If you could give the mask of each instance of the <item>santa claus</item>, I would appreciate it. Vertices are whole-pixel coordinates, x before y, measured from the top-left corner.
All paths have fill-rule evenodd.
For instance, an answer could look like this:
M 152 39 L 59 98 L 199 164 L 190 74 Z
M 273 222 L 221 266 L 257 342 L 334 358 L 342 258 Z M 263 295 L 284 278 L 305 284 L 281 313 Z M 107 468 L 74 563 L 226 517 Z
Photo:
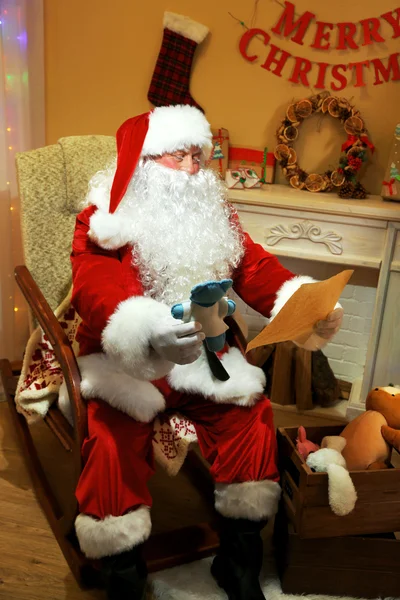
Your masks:
M 224 185 L 212 171 L 202 167 L 211 149 L 211 129 L 201 110 L 190 106 L 165 106 L 126 121 L 117 132 L 117 164 L 92 178 L 87 206 L 77 217 L 72 254 L 73 304 L 83 320 L 78 333 L 83 394 L 88 400 L 88 436 L 82 448 L 84 467 L 76 491 L 80 513 L 76 520 L 76 532 L 82 550 L 88 557 L 101 559 L 109 599 L 141 600 L 145 593 L 146 569 L 139 549 L 151 531 L 150 509 L 152 502 L 147 484 L 154 471 L 152 451 L 153 419 L 166 408 L 177 410 L 194 423 L 201 452 L 210 465 L 210 471 L 215 483 L 215 506 L 222 520 L 220 549 L 212 564 L 212 573 L 229 598 L 239 600 L 260 600 L 264 598 L 258 579 L 262 561 L 261 529 L 275 513 L 280 495 L 276 457 L 276 445 L 270 401 L 263 395 L 265 383 L 263 370 L 248 364 L 237 348 L 225 348 L 220 361 L 231 377 L 223 382 L 212 374 L 203 347 L 204 334 L 199 323 L 178 321 L 171 316 L 171 305 L 188 299 L 192 286 L 210 280 L 233 279 L 233 289 L 246 303 L 266 317 L 273 317 L 302 283 L 313 281 L 308 277 L 298 277 L 285 268 L 242 230 L 238 216 L 227 201 Z M 316 350 L 339 329 L 342 313 L 341 308 L 316 325 L 315 332 L 305 345 Z

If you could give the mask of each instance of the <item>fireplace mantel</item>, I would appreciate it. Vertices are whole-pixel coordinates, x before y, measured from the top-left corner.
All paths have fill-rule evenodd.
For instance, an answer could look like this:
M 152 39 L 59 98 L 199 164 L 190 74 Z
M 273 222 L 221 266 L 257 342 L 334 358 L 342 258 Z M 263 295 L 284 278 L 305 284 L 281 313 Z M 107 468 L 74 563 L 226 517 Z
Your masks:
M 372 386 L 400 382 L 400 203 L 384 201 L 380 196 L 371 196 L 364 200 L 342 200 L 335 194 L 314 194 L 298 190 L 282 185 L 270 185 L 261 190 L 229 190 L 229 199 L 238 211 L 242 224 L 255 241 L 262 244 L 268 251 L 279 256 L 351 267 L 376 270 L 379 275 L 372 323 L 363 378 L 359 381 L 354 382 L 347 412 L 348 419 L 363 411 L 366 395 Z

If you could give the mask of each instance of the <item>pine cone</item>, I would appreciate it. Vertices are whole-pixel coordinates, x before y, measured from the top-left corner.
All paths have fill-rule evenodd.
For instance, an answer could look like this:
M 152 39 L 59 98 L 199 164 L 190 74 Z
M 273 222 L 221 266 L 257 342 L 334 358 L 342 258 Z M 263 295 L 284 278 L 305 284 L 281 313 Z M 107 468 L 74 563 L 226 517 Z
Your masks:
M 363 185 L 362 184 L 358 182 L 355 187 L 354 190 L 352 197 L 352 198 L 357 199 L 363 199 L 367 198 L 367 192 Z
M 355 187 L 353 183 L 349 182 L 345 182 L 340 188 L 339 192 L 338 193 L 339 197 L 344 198 L 352 198 L 355 190 Z

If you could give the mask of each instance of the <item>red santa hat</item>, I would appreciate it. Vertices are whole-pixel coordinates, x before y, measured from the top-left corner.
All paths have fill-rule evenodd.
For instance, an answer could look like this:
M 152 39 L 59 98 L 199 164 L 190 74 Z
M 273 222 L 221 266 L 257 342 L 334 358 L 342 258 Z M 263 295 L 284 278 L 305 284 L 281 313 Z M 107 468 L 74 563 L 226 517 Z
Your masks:
M 212 147 L 212 135 L 209 123 L 202 112 L 195 107 L 187 105 L 175 105 L 158 107 L 151 111 L 132 118 L 124 122 L 118 130 L 116 135 L 117 149 L 117 166 L 110 194 L 108 213 L 99 210 L 91 217 L 89 236 L 101 246 L 107 249 L 115 249 L 121 247 L 127 243 L 128 229 L 126 220 L 118 219 L 116 212 L 138 165 L 139 159 L 148 156 L 158 156 L 195 146 L 200 147 L 206 159 L 209 155 Z M 93 203 L 97 204 L 95 192 L 92 197 Z
M 125 121 L 119 129 L 116 136 L 118 157 L 117 162 L 117 167 L 111 191 L 110 206 L 110 212 L 114 213 L 123 197 L 130 181 L 136 169 L 139 158 L 149 156 L 158 156 L 195 146 L 200 147 L 206 155 L 210 152 L 212 145 L 212 137 L 210 126 L 203 113 L 197 108 L 187 105 L 157 107 L 152 111 Z

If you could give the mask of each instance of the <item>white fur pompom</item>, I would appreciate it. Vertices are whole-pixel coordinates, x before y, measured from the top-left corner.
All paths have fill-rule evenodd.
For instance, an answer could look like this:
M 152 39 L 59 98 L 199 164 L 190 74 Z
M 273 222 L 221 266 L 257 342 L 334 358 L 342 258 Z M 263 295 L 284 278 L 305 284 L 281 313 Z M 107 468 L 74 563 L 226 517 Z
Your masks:
M 92 240 L 101 247 L 107 250 L 115 250 L 120 248 L 128 243 L 131 234 L 129 221 L 120 214 L 118 213 L 110 213 L 97 210 L 92 216 L 90 220 L 90 229 L 88 233 L 90 239 Z

